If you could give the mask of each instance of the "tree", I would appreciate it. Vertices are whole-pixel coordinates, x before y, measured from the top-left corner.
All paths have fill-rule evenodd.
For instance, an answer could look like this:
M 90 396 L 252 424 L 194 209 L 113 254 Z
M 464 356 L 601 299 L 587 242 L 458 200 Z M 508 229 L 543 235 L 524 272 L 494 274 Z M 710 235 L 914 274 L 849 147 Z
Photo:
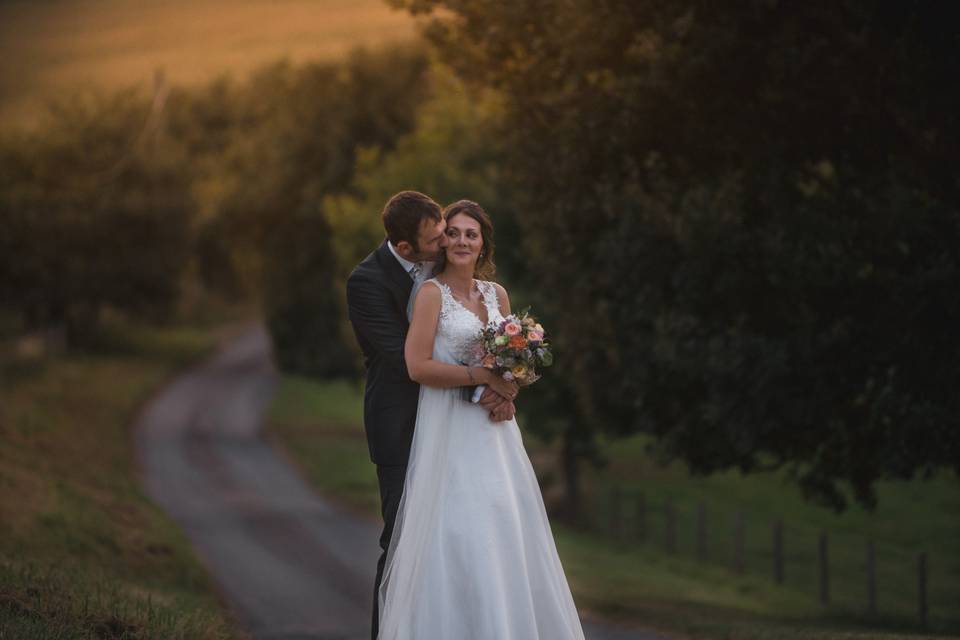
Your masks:
M 479 202 L 491 216 L 496 229 L 496 279 L 509 289 L 513 305 L 518 308 L 527 305 L 531 289 L 536 289 L 535 280 L 526 276 L 518 231 L 521 215 L 502 175 L 505 150 L 498 129 L 502 111 L 497 92 L 468 90 L 445 66 L 435 65 L 430 74 L 431 97 L 418 109 L 416 129 L 401 138 L 393 150 L 368 149 L 359 154 L 357 168 L 349 194 L 326 198 L 327 216 L 334 228 L 341 272 L 339 280 L 344 281 L 349 272 L 384 236 L 379 213 L 390 196 L 403 189 L 415 189 L 428 194 L 442 204 L 465 198 Z M 576 468 L 583 458 L 598 459 L 593 434 L 573 411 L 570 389 L 562 377 L 547 375 L 538 384 L 535 392 L 525 395 L 521 406 L 525 427 L 546 441 L 561 438 L 565 468 L 564 515 L 575 520 L 580 506 L 580 490 Z
M 278 364 L 283 370 L 321 378 L 335 377 L 354 372 L 355 355 L 341 335 L 342 305 L 338 289 L 331 280 L 335 272 L 336 260 L 330 228 L 320 208 L 316 207 L 283 217 L 270 235 L 265 250 L 264 306 L 267 326 L 271 335 Z
M 151 129 L 147 103 L 131 91 L 111 95 L 79 94 L 51 105 L 46 122 L 36 132 L 7 132 L 0 147 L 0 304 L 20 311 L 28 328 L 64 325 L 71 342 L 85 337 L 94 329 L 101 309 L 107 306 L 139 315 L 160 316 L 170 313 L 179 294 L 180 278 L 190 252 L 189 226 L 192 209 L 188 175 L 177 148 Z
M 250 294 L 261 298 L 277 361 L 285 371 L 325 377 L 355 373 L 358 358 L 348 346 L 354 344 L 348 328 L 338 327 L 346 315 L 339 295 L 337 252 L 323 199 L 348 191 L 357 162 L 358 147 L 390 149 L 398 137 L 412 129 L 415 110 L 425 96 L 427 59 L 423 51 L 414 46 L 389 47 L 376 52 L 356 50 L 343 61 L 293 64 L 287 59 L 266 65 L 241 82 L 223 76 L 200 88 L 175 90 L 170 97 L 168 133 L 188 154 L 199 211 L 194 229 L 196 270 L 205 286 L 235 298 Z
M 345 346 L 354 344 L 348 328 L 340 320 L 346 316 L 339 280 L 333 234 L 323 202 L 326 197 L 348 191 L 357 162 L 358 147 L 389 149 L 413 127 L 415 110 L 425 97 L 427 60 L 423 52 L 409 47 L 388 49 L 375 53 L 356 51 L 344 62 L 294 65 L 284 62 L 261 69 L 239 93 L 235 104 L 219 97 L 227 88 L 204 98 L 214 111 L 228 110 L 224 118 L 210 118 L 215 124 L 224 121 L 237 125 L 230 141 L 211 152 L 223 156 L 228 170 L 223 180 L 228 186 L 205 225 L 204 244 L 208 276 L 229 283 L 232 264 L 242 274 L 237 279 L 260 288 L 277 361 L 287 371 L 326 377 L 355 374 L 359 358 Z M 211 232 L 223 236 L 233 255 L 226 254 L 210 238 Z M 190 140 L 190 128 L 183 128 L 184 136 Z
M 960 466 L 960 402 L 952 391 L 960 381 L 960 343 L 954 329 L 960 317 L 960 183 L 956 176 L 960 91 L 953 80 L 960 70 L 941 4 L 847 1 L 826 6 L 760 0 L 722 8 L 701 0 L 616 3 L 603 0 L 533 1 L 400 0 L 414 13 L 445 9 L 434 18 L 428 35 L 464 78 L 503 93 L 510 177 L 514 177 L 528 266 L 540 285 L 541 305 L 555 323 L 554 337 L 575 387 L 578 417 L 615 434 L 654 432 L 661 453 L 686 460 L 694 472 L 786 467 L 809 496 L 842 509 L 847 486 L 861 504 L 873 506 L 875 480 Z

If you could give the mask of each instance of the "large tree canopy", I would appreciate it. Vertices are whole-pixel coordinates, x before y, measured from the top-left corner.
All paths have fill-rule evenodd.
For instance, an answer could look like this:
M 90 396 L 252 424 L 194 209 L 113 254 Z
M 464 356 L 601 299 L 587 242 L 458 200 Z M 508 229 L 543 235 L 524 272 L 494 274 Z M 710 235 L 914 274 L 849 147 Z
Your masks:
M 615 433 L 653 432 L 663 453 L 687 460 L 694 472 L 786 466 L 809 495 L 841 509 L 847 485 L 862 504 L 873 505 L 875 480 L 960 465 L 960 338 L 960 181 L 957 170 L 960 59 L 956 31 L 944 28 L 943 3 L 848 1 L 826 4 L 762 0 L 721 6 L 700 0 L 568 1 L 396 0 L 414 12 L 439 11 L 427 33 L 464 78 L 503 92 L 506 112 L 503 129 L 528 261 L 570 378 L 576 381 L 577 413 Z

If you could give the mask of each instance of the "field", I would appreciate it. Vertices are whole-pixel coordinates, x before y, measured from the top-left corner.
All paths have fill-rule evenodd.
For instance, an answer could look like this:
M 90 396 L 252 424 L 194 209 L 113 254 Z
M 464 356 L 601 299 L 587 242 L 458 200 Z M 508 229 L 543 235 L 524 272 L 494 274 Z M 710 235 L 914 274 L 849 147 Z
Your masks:
M 642 437 L 605 446 L 610 461 L 605 469 L 587 472 L 585 480 L 595 518 L 593 526 L 576 529 L 555 524 L 554 531 L 571 586 L 581 610 L 696 637 L 765 640 L 769 638 L 907 638 L 922 635 L 916 625 L 915 553 L 923 549 L 930 557 L 929 632 L 957 635 L 960 621 L 955 603 L 960 601 L 960 549 L 955 541 L 960 527 L 960 482 L 946 474 L 929 482 L 885 483 L 880 487 L 880 506 L 874 514 L 855 508 L 841 515 L 805 502 L 780 474 L 691 478 L 680 465 L 660 466 L 646 455 Z M 305 474 L 320 491 L 375 519 L 378 506 L 376 480 L 360 424 L 362 391 L 355 382 L 319 383 L 288 376 L 280 386 L 270 417 L 270 432 L 297 459 Z M 630 523 L 632 512 L 625 510 L 626 535 L 618 539 L 609 533 L 609 491 L 616 484 L 624 497 L 635 498 L 641 488 L 648 502 L 648 537 L 640 541 Z M 831 603 L 825 608 L 818 603 L 816 569 L 817 534 L 822 530 L 830 535 Z M 774 585 L 771 574 L 770 523 L 777 517 L 784 519 L 785 577 L 783 585 Z M 864 547 L 867 538 L 875 539 L 877 564 L 877 615 L 867 616 Z M 745 571 L 741 576 L 731 571 L 732 517 L 736 511 L 744 511 Z M 550 449 L 528 436 L 524 436 L 547 496 L 553 491 L 555 472 L 549 469 Z M 705 561 L 696 560 L 694 508 L 701 501 L 706 504 L 710 530 Z M 672 554 L 664 551 L 663 503 L 669 496 L 677 511 L 677 548 Z
M 218 640 L 235 637 L 235 626 L 225 616 L 213 586 L 182 532 L 143 492 L 134 459 L 132 438 L 128 428 L 141 404 L 172 374 L 211 351 L 221 334 L 220 323 L 201 326 L 172 325 L 161 329 L 116 323 L 103 333 L 96 351 L 74 352 L 26 362 L 0 357 L 0 509 L 0 638 L 24 639 L 119 637 Z
M 336 57 L 359 45 L 373 46 L 413 38 L 416 22 L 405 12 L 393 10 L 381 0 L 63 0 L 45 2 L 14 0 L 0 3 L 0 118 L 29 124 L 45 100 L 81 87 L 116 88 L 131 85 L 149 87 L 156 69 L 163 69 L 169 82 L 176 84 L 198 83 L 225 73 L 241 78 L 258 66 L 286 56 L 294 61 Z

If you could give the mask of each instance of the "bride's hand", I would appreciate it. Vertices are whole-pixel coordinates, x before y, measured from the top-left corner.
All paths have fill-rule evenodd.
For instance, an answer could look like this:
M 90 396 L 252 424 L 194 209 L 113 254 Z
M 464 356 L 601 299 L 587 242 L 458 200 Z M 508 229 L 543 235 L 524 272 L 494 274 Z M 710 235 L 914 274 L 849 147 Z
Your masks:
M 489 386 L 492 390 L 501 396 L 509 400 L 515 399 L 519 390 L 519 387 L 516 382 L 504 380 L 501 376 L 488 369 L 484 369 L 483 382 Z

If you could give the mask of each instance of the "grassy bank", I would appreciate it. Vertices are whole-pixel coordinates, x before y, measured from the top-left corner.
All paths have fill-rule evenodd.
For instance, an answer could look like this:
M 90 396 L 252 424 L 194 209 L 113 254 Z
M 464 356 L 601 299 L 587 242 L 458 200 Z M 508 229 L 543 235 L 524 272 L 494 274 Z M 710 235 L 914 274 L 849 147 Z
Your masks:
M 597 523 L 584 531 L 555 525 L 555 536 L 577 603 L 584 612 L 696 637 L 759 640 L 775 638 L 909 638 L 921 636 L 912 616 L 914 604 L 913 552 L 922 548 L 938 561 L 930 580 L 930 630 L 939 633 L 956 633 L 958 622 L 953 599 L 960 585 L 956 544 L 958 483 L 955 477 L 941 477 L 932 482 L 886 483 L 880 487 L 880 508 L 872 514 L 854 508 L 841 516 L 802 501 L 796 490 L 775 473 L 743 478 L 730 474 L 707 478 L 691 478 L 680 465 L 660 466 L 646 455 L 642 437 L 608 445 L 609 464 L 604 470 L 586 472 L 585 481 Z M 361 421 L 362 391 L 354 382 L 321 383 L 286 376 L 279 389 L 269 417 L 269 432 L 291 452 L 310 481 L 322 492 L 375 518 L 379 502 L 374 467 L 369 461 Z M 648 502 L 648 537 L 644 542 L 633 536 L 615 541 L 600 523 L 607 522 L 609 488 L 619 486 L 623 496 L 635 496 L 642 487 Z M 862 613 L 865 585 L 859 574 L 863 561 L 862 542 L 868 537 L 875 539 L 878 559 L 878 617 L 869 618 Z M 831 533 L 832 604 L 825 608 L 817 602 L 815 575 L 816 534 L 822 529 Z M 787 557 L 784 585 L 775 586 L 770 576 L 769 523 L 778 516 L 784 520 Z M 744 575 L 732 573 L 726 550 L 732 543 L 726 517 L 738 511 L 744 511 L 746 546 Z M 693 505 L 705 502 L 712 523 L 707 560 L 698 562 L 694 551 Z M 672 555 L 663 550 L 661 506 L 669 496 L 677 511 L 677 549 Z M 527 435 L 527 446 L 537 461 L 550 460 L 549 449 Z M 556 477 L 555 472 L 541 469 L 544 478 Z
M 0 638 L 98 638 L 215 639 L 235 637 L 211 584 L 178 527 L 144 496 L 138 477 L 129 427 L 141 405 L 176 371 L 210 352 L 223 334 L 222 321 L 195 328 L 149 328 L 114 322 L 99 336 L 95 345 L 83 351 L 27 361 L 3 360 L 0 379 L 0 560 Z

